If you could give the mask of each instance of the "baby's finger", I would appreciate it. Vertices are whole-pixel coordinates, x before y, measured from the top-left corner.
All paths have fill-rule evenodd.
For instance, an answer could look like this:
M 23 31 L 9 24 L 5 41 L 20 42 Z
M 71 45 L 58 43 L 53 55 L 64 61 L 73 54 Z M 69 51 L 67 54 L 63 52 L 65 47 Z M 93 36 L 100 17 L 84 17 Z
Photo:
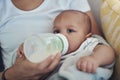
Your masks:
M 95 64 L 93 66 L 93 71 L 91 72 L 96 73 L 96 71 L 98 67 L 98 66 L 99 65 Z
M 93 71 L 93 64 L 89 62 L 87 64 L 87 71 L 88 73 L 92 73 Z
M 81 61 L 79 60 L 76 65 L 78 67 L 76 68 L 80 70 L 81 66 L 80 68 Z
M 81 70 L 85 72 L 87 71 L 87 61 L 83 61 L 81 64 Z

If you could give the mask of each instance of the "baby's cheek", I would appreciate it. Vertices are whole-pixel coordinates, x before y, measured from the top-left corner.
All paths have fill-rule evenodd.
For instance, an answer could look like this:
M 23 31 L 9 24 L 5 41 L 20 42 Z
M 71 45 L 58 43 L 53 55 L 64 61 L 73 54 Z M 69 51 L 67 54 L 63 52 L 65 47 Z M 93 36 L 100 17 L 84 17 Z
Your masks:
M 79 48 L 80 44 L 80 43 L 74 40 L 75 41 L 72 41 L 69 43 L 69 47 L 68 52 L 70 53 L 75 51 Z

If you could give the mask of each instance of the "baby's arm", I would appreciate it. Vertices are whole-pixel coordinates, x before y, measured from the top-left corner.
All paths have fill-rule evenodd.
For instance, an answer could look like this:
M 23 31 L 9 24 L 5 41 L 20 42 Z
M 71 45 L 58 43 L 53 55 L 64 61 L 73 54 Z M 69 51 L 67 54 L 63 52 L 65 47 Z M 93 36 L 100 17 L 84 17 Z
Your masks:
M 108 46 L 104 45 L 97 45 L 94 50 L 93 52 L 95 52 L 93 54 L 89 56 L 85 56 L 79 59 L 79 61 L 77 63 L 77 68 L 82 71 L 90 73 L 95 73 L 97 68 L 97 67 L 102 66 L 103 66 L 113 63 L 113 62 L 115 58 L 115 54 L 112 48 Z

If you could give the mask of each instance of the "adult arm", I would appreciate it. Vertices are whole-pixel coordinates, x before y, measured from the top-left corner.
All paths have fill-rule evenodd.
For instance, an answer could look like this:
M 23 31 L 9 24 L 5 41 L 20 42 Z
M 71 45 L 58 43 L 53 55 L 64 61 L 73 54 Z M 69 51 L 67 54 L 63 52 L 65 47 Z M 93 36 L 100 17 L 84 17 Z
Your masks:
M 0 72 L 0 80 L 2 80 L 2 72 Z
M 92 29 L 92 33 L 95 34 L 102 35 L 102 33 L 101 33 L 97 24 L 93 15 L 91 11 L 87 11 L 86 14 L 90 17 Z
M 24 56 L 20 57 L 18 57 L 14 65 L 5 72 L 5 76 L 7 80 L 37 80 L 41 77 L 54 69 L 59 62 L 60 60 L 60 54 L 56 55 L 55 57 L 51 56 L 50 56 L 45 60 L 41 62 L 36 64 L 34 63 L 29 62 Z M 18 55 L 19 54 L 23 52 L 22 49 L 24 49 L 20 47 L 18 51 Z M 1 80 L 2 71 L 0 74 L 0 80 Z

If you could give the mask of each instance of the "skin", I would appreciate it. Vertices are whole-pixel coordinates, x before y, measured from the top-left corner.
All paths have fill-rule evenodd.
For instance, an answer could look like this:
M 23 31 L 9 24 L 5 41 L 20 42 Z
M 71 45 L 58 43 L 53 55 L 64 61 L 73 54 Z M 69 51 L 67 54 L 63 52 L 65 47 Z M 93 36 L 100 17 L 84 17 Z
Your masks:
M 26 56 L 20 54 L 24 54 L 23 51 L 23 45 L 21 45 L 17 52 L 19 56 L 16 61 L 14 65 L 6 71 L 5 75 L 7 80 L 37 80 L 41 78 L 39 77 L 41 77 L 49 72 L 51 72 L 55 67 L 56 66 L 57 66 L 60 60 L 61 55 L 59 53 L 55 56 L 49 56 L 48 58 L 41 62 L 36 64 L 34 63 L 29 62 L 25 57 Z
M 69 53 L 70 53 L 78 49 L 81 44 L 82 44 L 85 39 L 86 41 L 86 38 L 90 37 L 91 33 L 88 31 L 90 31 L 89 28 L 90 30 L 90 25 L 88 21 L 89 17 L 84 14 L 76 11 L 69 11 L 71 10 L 64 12 L 57 16 L 54 22 L 53 32 L 56 33 L 60 33 L 66 36 L 68 40 L 69 44 L 68 54 Z M 104 66 L 110 64 L 114 61 L 115 57 L 114 52 L 111 48 L 105 45 L 97 45 L 93 51 L 94 52 L 93 54 L 89 56 L 85 56 L 79 59 L 76 65 L 79 70 L 90 73 L 95 73 L 97 68 L 100 66 Z
M 77 49 L 83 42 L 84 41 L 85 41 L 88 36 L 90 36 L 91 33 L 87 33 L 89 32 L 90 25 L 87 23 L 89 23 L 88 20 L 88 16 L 79 12 L 70 11 L 66 12 L 68 11 L 61 13 L 63 14 L 58 15 L 54 22 L 53 32 L 56 33 L 60 33 L 66 36 L 68 40 L 69 44 L 69 48 L 67 53 L 70 53 L 76 50 L 77 50 Z
M 113 50 L 113 49 L 108 46 L 104 45 L 97 45 L 95 49 L 93 50 L 94 54 L 92 55 L 83 57 L 78 60 L 77 64 L 76 64 L 78 69 L 85 72 L 91 73 L 95 73 L 97 68 L 100 66 L 103 66 L 108 65 L 112 63 L 113 63 L 113 62 L 115 59 L 115 54 Z
M 60 54 L 58 54 L 54 59 L 51 57 L 49 57 L 44 61 L 40 63 L 36 64 L 31 63 L 27 60 L 26 59 L 25 57 L 18 57 L 18 58 L 15 64 L 11 68 L 6 71 L 5 75 L 8 80 L 36 80 L 41 77 L 41 76 L 46 74 L 48 72 L 52 71 L 59 62 L 60 60 Z M 29 11 L 34 9 L 41 5 L 44 0 L 12 0 L 13 4 L 18 8 L 25 11 Z M 90 17 L 92 25 L 92 33 L 101 34 L 97 26 L 94 18 L 91 11 L 87 11 L 89 12 L 86 12 Z M 21 45 L 18 51 L 18 53 L 22 53 L 22 51 L 21 47 L 22 49 Z M 43 64 L 46 68 L 44 70 L 43 66 Z M 0 74 L 0 80 L 1 80 L 1 76 L 2 72 Z M 100 47 L 99 49 L 101 49 Z M 26 69 L 27 67 L 27 71 Z

